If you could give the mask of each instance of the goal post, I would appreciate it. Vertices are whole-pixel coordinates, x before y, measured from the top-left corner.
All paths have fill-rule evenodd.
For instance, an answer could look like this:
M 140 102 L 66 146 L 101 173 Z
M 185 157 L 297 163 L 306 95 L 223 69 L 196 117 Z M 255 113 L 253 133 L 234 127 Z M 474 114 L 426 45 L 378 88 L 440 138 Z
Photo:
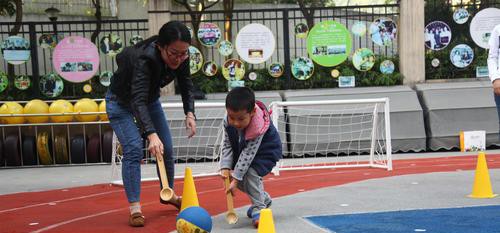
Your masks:
M 281 170 L 316 169 L 327 168 L 354 167 L 372 167 L 392 170 L 391 138 L 390 129 L 390 110 L 388 98 L 375 98 L 373 99 L 331 100 L 295 101 L 273 102 L 270 106 L 272 113 L 271 118 L 281 137 L 284 156 L 273 171 L 276 175 Z

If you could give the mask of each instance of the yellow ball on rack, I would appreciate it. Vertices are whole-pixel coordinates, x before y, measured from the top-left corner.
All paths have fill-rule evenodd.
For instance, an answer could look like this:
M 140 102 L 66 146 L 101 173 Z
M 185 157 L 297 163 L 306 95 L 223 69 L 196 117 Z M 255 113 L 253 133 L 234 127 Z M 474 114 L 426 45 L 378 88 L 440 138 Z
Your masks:
M 99 112 L 107 112 L 106 111 L 106 102 L 104 99 L 99 105 Z M 99 116 L 101 121 L 107 121 L 109 120 L 107 114 L 105 113 L 104 114 L 100 114 Z
M 49 105 L 43 101 L 38 99 L 36 99 L 29 101 L 24 107 L 24 114 L 45 114 L 49 113 Z M 48 121 L 49 117 L 50 116 L 32 116 L 28 117 L 28 116 L 24 118 L 26 118 L 27 122 L 32 123 L 43 123 Z
M 79 100 L 75 103 L 74 108 L 74 112 L 76 113 L 97 112 L 99 108 L 96 102 L 93 100 L 86 98 Z M 92 115 L 76 115 L 75 117 L 78 121 L 83 122 L 90 122 L 95 121 L 98 119 L 98 115 L 94 114 L 90 114 Z
M 21 114 L 25 113 L 23 108 L 19 103 L 15 102 L 5 102 L 0 108 L 0 114 Z M 20 124 L 24 123 L 24 117 L 20 116 L 15 116 L 17 117 L 2 117 L 0 118 L 0 122 L 2 122 L 2 124 Z
M 73 113 L 74 109 L 73 105 L 72 105 L 69 101 L 65 100 L 60 99 L 62 100 L 57 100 L 52 103 L 49 108 L 49 112 L 52 113 L 60 113 L 58 114 L 65 113 Z M 50 116 L 51 121 L 57 123 L 69 122 L 72 121 L 73 117 L 72 115 L 67 115 L 69 116 Z

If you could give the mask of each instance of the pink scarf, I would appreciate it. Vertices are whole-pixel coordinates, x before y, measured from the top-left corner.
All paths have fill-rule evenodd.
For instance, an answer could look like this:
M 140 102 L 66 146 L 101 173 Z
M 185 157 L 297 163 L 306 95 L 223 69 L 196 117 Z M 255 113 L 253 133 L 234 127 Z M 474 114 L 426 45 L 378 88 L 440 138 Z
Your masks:
M 245 131 L 245 140 L 252 140 L 263 134 L 268 130 L 270 123 L 270 118 L 269 113 L 263 103 L 259 101 L 256 101 L 255 108 L 255 113 Z

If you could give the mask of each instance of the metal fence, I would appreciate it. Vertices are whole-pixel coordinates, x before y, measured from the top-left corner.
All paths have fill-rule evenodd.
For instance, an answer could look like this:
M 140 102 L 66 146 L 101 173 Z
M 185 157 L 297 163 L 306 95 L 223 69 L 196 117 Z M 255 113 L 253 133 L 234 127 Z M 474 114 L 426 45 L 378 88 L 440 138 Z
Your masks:
M 30 93 L 29 96 L 33 98 L 35 97 L 40 98 L 41 96 L 38 85 L 38 81 L 40 77 L 54 71 L 52 63 L 52 54 L 53 50 L 49 48 L 45 49 L 39 46 L 39 38 L 44 34 L 56 34 L 63 37 L 70 36 L 81 36 L 90 39 L 92 34 L 95 30 L 97 21 L 66 21 L 62 22 L 22 22 L 18 36 L 25 38 L 30 42 L 31 52 L 31 58 L 24 64 L 14 66 L 15 75 L 26 75 L 31 77 L 32 84 L 30 89 L 25 91 Z M 111 33 L 116 35 L 121 38 L 125 46 L 130 45 L 129 39 L 134 35 L 139 35 L 146 39 L 148 35 L 148 23 L 147 19 L 140 19 L 138 20 L 107 20 L 101 22 L 101 31 L 97 38 L 98 42 L 102 37 Z M 114 71 L 116 68 L 115 58 L 100 53 L 100 65 L 98 74 L 105 71 Z M 60 97 L 65 98 L 79 97 L 82 93 L 81 89 L 76 87 L 82 86 L 75 84 L 65 82 L 65 89 Z M 2 22 L 0 25 L 0 42 L 9 37 L 9 32 L 16 23 L 10 22 Z M 7 72 L 8 68 L 8 64 L 1 55 L 0 60 L 1 70 Z M 98 81 L 92 84 L 99 89 Z
M 472 18 L 482 9 L 493 7 L 500 8 L 500 0 L 463 0 L 459 1 L 441 0 L 426 0 L 425 13 L 425 24 L 427 25 L 434 21 L 441 21 L 447 24 L 451 30 L 451 40 L 447 46 L 440 50 L 434 50 L 426 49 L 426 79 L 451 79 L 476 78 L 476 67 L 487 67 L 487 51 L 475 44 L 471 37 L 469 29 Z M 453 48 L 460 44 L 465 44 L 471 47 L 474 53 L 474 58 L 471 64 L 463 68 L 457 67 L 451 63 L 450 54 Z M 453 18 L 454 11 L 461 8 L 466 9 L 469 14 L 469 18 L 465 23 L 461 24 L 456 23 Z M 432 60 L 439 61 L 439 66 L 433 66 L 432 64 Z
M 299 8 L 278 8 L 276 9 L 256 9 L 234 10 L 232 13 L 231 25 L 232 42 L 233 42 L 239 30 L 246 25 L 252 23 L 260 23 L 267 26 L 273 32 L 277 42 L 276 49 L 273 55 L 267 62 L 257 65 L 250 65 L 250 69 L 262 69 L 275 62 L 284 64 L 285 70 L 285 78 L 288 79 L 288 88 L 293 88 L 296 80 L 291 78 L 290 67 L 290 63 L 294 58 L 302 56 L 307 56 L 306 40 L 296 37 L 294 32 L 295 26 L 300 23 L 306 23 L 306 19 Z M 387 4 L 385 5 L 347 6 L 314 8 L 314 23 L 326 20 L 334 20 L 343 24 L 350 30 L 353 24 L 360 21 L 365 23 L 368 30 L 372 22 L 379 18 L 383 17 L 392 19 L 396 24 L 399 20 L 399 4 Z M 367 35 L 360 37 L 352 37 L 353 48 L 352 52 L 359 48 L 370 48 L 377 55 L 390 58 L 397 58 L 398 50 L 397 39 L 391 46 L 379 46 L 372 42 L 371 37 L 367 31 Z M 225 32 L 224 21 L 224 11 L 220 10 L 216 11 L 209 11 L 203 12 L 202 18 L 202 22 L 209 22 L 217 24 L 221 30 L 223 36 Z M 205 60 L 212 61 L 219 65 L 224 63 L 225 57 L 219 54 L 216 47 L 203 47 L 201 50 Z M 188 12 L 172 12 L 172 18 L 183 22 L 192 27 L 192 23 L 191 18 Z
M 286 88 L 294 88 L 296 82 L 301 82 L 291 78 L 290 63 L 294 58 L 301 56 L 307 56 L 306 39 L 297 38 L 294 33 L 295 25 L 307 22 L 299 8 L 279 8 L 277 9 L 255 9 L 233 10 L 231 33 L 234 39 L 241 28 L 250 23 L 260 23 L 266 25 L 274 32 L 277 43 L 276 50 L 272 56 L 266 63 L 257 65 L 250 65 L 250 69 L 263 69 L 275 61 L 285 65 L 285 77 L 288 81 Z M 14 75 L 27 75 L 31 77 L 32 85 L 29 90 L 20 92 L 14 88 L 9 88 L 0 95 L 4 100 L 17 96 L 16 100 L 22 99 L 43 98 L 38 87 L 40 77 L 54 71 L 52 63 L 52 50 L 40 48 L 38 41 L 41 35 L 55 33 L 64 36 L 76 35 L 90 38 L 96 27 L 96 21 L 67 21 L 63 22 L 23 22 L 18 36 L 24 37 L 31 42 L 31 59 L 24 64 L 14 66 Z M 399 4 L 389 4 L 387 5 L 353 6 L 315 8 L 314 23 L 326 20 L 335 20 L 343 24 L 350 30 L 353 24 L 360 21 L 365 23 L 368 28 L 375 19 L 382 17 L 390 18 L 397 23 L 399 19 Z M 97 40 L 110 33 L 118 35 L 126 46 L 130 45 L 129 38 L 133 35 L 139 35 L 146 39 L 148 32 L 148 23 L 146 19 L 138 20 L 118 20 L 102 21 L 102 28 Z M 351 53 L 359 48 L 371 48 L 378 56 L 393 58 L 397 56 L 397 39 L 391 46 L 378 46 L 372 42 L 371 38 L 368 34 L 362 37 L 352 37 L 353 47 Z M 92 84 L 93 94 L 87 94 L 82 91 L 83 84 L 76 84 L 65 82 L 65 88 L 60 98 L 95 97 L 101 97 L 106 88 L 99 85 L 98 81 L 94 79 L 86 83 Z M 208 11 L 203 13 L 202 21 L 216 23 L 224 33 L 224 11 Z M 221 56 L 215 47 L 202 47 L 202 52 L 206 61 L 212 61 L 222 65 L 226 57 Z M 114 58 L 100 53 L 100 62 L 99 73 L 106 71 L 113 71 L 117 68 Z M 0 27 L 0 42 L 7 38 L 10 30 L 15 24 L 11 22 L 1 22 Z M 191 19 L 188 12 L 172 12 L 172 18 L 182 21 L 188 25 L 192 26 Z M 2 56 L 0 60 L 0 70 L 7 71 L 9 66 Z

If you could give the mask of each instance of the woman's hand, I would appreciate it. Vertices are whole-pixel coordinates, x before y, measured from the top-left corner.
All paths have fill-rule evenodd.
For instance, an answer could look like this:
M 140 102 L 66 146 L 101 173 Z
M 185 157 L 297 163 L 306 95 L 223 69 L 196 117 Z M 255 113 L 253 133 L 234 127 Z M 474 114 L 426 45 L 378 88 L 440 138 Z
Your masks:
M 157 133 L 153 133 L 149 135 L 148 136 L 149 145 L 148 148 L 149 152 L 157 158 L 163 155 L 164 151 L 163 143 L 161 141 Z
M 187 132 L 188 130 L 188 138 L 189 138 L 193 137 L 196 133 L 196 124 L 194 114 L 192 112 L 188 112 L 186 116 L 186 121 L 185 121 Z
M 500 94 L 500 80 L 498 79 L 493 82 L 493 87 L 495 95 L 499 96 Z

